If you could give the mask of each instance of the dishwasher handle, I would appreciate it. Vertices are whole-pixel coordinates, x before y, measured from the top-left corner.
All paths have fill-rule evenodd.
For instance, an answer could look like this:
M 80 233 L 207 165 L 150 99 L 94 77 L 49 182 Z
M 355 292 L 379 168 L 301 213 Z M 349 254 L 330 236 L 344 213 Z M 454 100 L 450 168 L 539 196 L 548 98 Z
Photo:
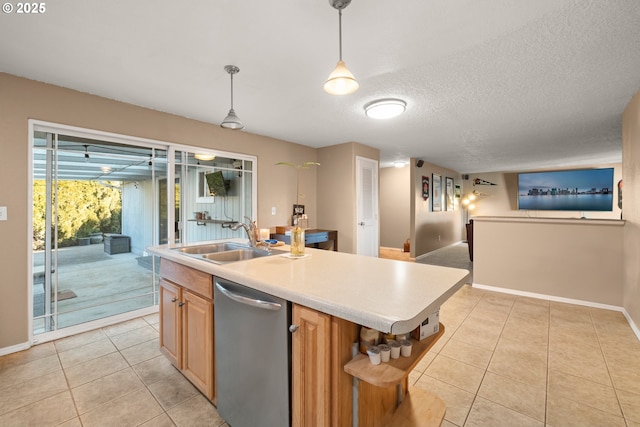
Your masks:
M 248 297 L 231 291 L 220 284 L 221 283 L 216 282 L 215 284 L 218 290 L 226 296 L 231 299 L 239 303 L 267 310 L 276 311 L 280 310 L 281 304 L 273 302 L 265 301 Z

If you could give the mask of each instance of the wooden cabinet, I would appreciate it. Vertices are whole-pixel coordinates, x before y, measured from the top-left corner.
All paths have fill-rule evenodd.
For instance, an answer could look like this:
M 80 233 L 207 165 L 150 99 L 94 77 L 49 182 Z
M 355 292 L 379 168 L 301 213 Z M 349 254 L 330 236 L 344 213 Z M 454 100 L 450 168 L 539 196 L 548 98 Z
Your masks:
M 214 341 L 213 327 L 214 317 L 214 309 L 212 279 L 210 275 L 162 258 L 160 272 L 160 351 L 209 399 L 215 402 Z
M 329 426 L 330 404 L 329 388 L 330 376 L 330 316 L 304 307 L 294 305 L 292 311 L 292 318 L 293 324 L 298 326 L 292 337 L 292 427 L 311 426 L 323 427 Z
M 398 359 L 376 366 L 370 364 L 368 356 L 358 353 L 359 326 L 348 321 L 319 312 L 310 308 L 292 304 L 292 322 L 297 328 L 292 335 L 292 427 L 351 426 L 353 419 L 353 376 L 359 378 L 357 405 L 359 427 L 408 426 L 439 426 L 444 416 L 446 406 L 442 400 L 430 393 L 419 389 L 409 389 L 407 377 L 419 361 L 444 333 L 444 326 L 440 325 L 439 333 L 422 341 L 414 341 L 414 348 L 411 357 Z M 399 392 L 404 399 L 398 408 Z M 353 356 L 354 344 L 357 355 Z
M 160 350 L 171 362 L 175 366 L 179 368 L 182 366 L 181 338 L 180 334 L 182 327 L 179 303 L 181 288 L 161 278 L 159 282 L 160 286 Z
M 294 304 L 292 308 L 292 323 L 298 327 L 292 335 L 292 427 L 336 426 L 351 425 L 352 415 L 352 379 L 342 368 L 351 358 L 351 343 L 357 340 L 358 329 L 357 325 L 302 306 Z

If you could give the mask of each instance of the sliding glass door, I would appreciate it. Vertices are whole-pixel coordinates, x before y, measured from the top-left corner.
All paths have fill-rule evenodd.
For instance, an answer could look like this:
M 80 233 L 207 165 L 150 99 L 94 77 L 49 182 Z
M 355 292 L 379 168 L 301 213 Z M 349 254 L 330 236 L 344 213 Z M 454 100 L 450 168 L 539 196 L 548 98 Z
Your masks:
M 32 128 L 32 183 L 32 279 L 33 335 L 43 341 L 78 332 L 78 328 L 91 329 L 93 321 L 95 327 L 156 310 L 158 299 L 158 259 L 145 251 L 148 246 L 171 243 L 187 243 L 228 238 L 246 238 L 243 229 L 232 231 L 227 225 L 250 218 L 256 219 L 256 157 L 174 144 L 164 144 L 130 137 L 36 122 Z
M 161 215 L 158 208 L 159 182 L 166 181 L 167 159 L 167 147 L 156 147 L 51 131 L 36 127 L 33 136 L 33 335 L 53 332 L 59 329 L 157 305 L 157 286 L 154 274 L 154 259 L 146 253 L 145 247 L 157 243 L 160 220 L 167 222 L 166 215 Z

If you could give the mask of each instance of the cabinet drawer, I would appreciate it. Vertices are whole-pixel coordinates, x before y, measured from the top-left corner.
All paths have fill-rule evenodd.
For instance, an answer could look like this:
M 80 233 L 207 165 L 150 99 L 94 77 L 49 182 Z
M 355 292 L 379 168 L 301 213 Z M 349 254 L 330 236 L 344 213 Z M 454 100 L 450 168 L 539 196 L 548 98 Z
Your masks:
M 212 275 L 203 272 L 163 258 L 162 257 L 160 265 L 160 276 L 171 281 L 204 297 L 213 300 Z

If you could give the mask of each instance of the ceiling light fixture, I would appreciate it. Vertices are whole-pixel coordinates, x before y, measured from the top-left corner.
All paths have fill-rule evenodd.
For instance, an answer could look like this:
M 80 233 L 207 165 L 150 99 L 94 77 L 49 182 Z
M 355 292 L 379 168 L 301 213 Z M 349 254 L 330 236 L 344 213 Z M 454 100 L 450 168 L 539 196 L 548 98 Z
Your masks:
M 358 83 L 351 72 L 347 68 L 342 58 L 342 27 L 341 23 L 342 17 L 342 10 L 350 4 L 351 0 L 329 0 L 330 5 L 339 11 L 339 60 L 335 68 L 329 76 L 323 87 L 326 92 L 333 95 L 343 95 L 355 92 L 359 87 Z
M 397 161 L 392 165 L 397 168 L 401 168 L 405 166 L 406 164 L 405 162 L 401 161 Z
M 376 100 L 366 104 L 364 107 L 365 113 L 368 117 L 376 119 L 387 119 L 395 117 L 403 113 L 406 109 L 406 102 L 400 99 L 388 98 L 390 99 L 384 99 Z
M 200 153 L 196 153 L 194 156 L 196 159 L 204 161 L 209 161 L 214 160 L 216 156 L 211 154 Z
M 230 74 L 231 78 L 231 107 L 227 116 L 221 124 L 221 127 L 230 129 L 235 130 L 241 130 L 244 126 L 240 120 L 235 113 L 233 106 L 233 75 L 239 72 L 239 68 L 233 65 L 226 65 L 224 68 L 226 72 Z

